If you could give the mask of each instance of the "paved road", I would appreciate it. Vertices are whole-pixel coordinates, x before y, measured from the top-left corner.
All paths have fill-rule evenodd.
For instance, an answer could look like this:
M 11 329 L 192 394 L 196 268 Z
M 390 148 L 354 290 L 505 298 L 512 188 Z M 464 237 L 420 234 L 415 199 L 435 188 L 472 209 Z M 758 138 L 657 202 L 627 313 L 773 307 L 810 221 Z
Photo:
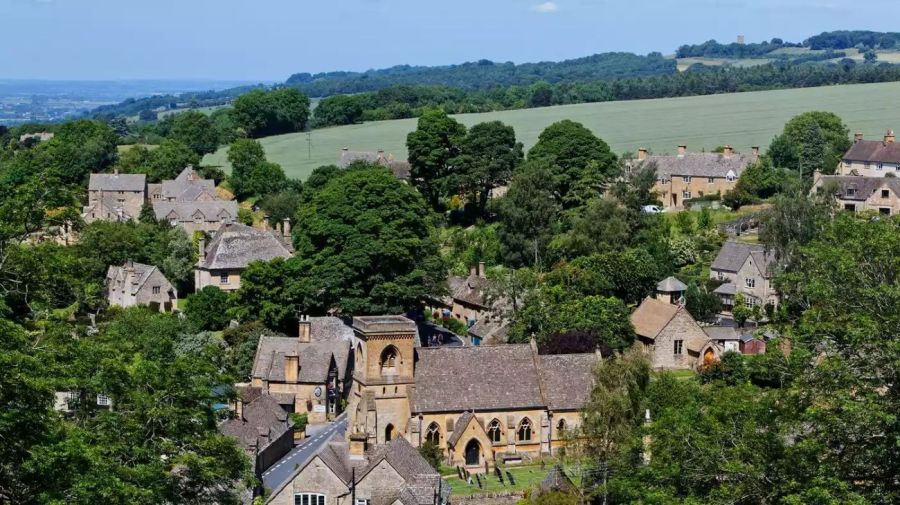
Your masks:
M 280 485 L 289 478 L 294 469 L 305 464 L 324 447 L 327 442 L 333 438 L 335 434 L 344 436 L 347 425 L 346 411 L 333 422 L 314 433 L 287 454 L 278 462 L 263 473 L 263 483 L 265 488 L 273 491 Z

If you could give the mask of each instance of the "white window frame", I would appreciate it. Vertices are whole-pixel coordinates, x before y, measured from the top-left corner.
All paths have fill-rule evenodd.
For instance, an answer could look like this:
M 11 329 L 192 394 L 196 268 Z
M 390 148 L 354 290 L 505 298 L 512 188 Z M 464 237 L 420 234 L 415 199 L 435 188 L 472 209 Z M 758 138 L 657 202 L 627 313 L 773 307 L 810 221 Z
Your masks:
M 369 505 L 370 501 L 369 499 L 360 498 L 356 498 L 355 505 Z
M 302 492 L 300 493 L 294 493 L 294 505 L 326 505 L 327 501 L 326 499 L 326 495 L 319 493 Z
M 682 179 L 684 183 L 689 183 L 692 181 L 692 177 L 690 176 L 682 176 Z
M 682 355 L 683 353 L 683 347 L 684 341 L 681 339 L 675 339 L 673 342 L 673 354 L 676 355 Z
M 745 279 L 745 287 L 750 288 L 755 288 L 756 286 L 755 282 L 755 278 L 749 277 Z
M 726 181 L 729 182 L 734 182 L 737 178 L 736 176 L 732 175 L 727 175 L 726 177 Z
M 96 404 L 99 406 L 107 407 L 111 405 L 111 400 L 107 395 L 101 394 L 97 394 L 96 400 Z
M 687 190 L 683 191 L 682 192 L 682 198 L 683 200 L 687 200 L 692 198 L 692 192 L 690 191 L 685 191 Z
M 219 275 L 219 284 L 221 285 L 225 285 L 229 284 L 229 277 L 227 273 L 225 273 Z

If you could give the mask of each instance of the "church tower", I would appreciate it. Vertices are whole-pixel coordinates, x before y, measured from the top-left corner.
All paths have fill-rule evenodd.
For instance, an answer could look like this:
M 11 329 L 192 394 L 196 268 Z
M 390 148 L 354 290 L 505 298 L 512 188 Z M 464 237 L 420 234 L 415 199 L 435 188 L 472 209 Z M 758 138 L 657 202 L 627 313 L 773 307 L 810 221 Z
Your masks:
M 353 383 L 348 404 L 349 419 L 348 438 L 361 439 L 364 434 L 367 443 L 385 443 L 397 437 L 406 436 L 410 413 L 409 395 L 414 383 L 415 350 L 417 338 L 417 329 L 414 322 L 404 316 L 360 316 L 353 319 L 353 329 L 359 341 L 354 353 L 354 364 Z

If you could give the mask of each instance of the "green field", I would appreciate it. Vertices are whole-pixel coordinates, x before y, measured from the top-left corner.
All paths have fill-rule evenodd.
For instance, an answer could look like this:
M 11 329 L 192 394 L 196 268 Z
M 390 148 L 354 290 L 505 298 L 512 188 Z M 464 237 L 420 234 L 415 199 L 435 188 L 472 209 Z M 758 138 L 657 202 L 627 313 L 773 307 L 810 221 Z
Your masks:
M 583 123 L 611 145 L 616 152 L 634 151 L 642 145 L 657 153 L 673 152 L 678 144 L 685 143 L 689 150 L 711 149 L 719 145 L 730 144 L 740 151 L 748 151 L 753 144 L 765 147 L 791 117 L 804 111 L 825 110 L 839 114 L 852 131 L 862 131 L 869 138 L 879 138 L 887 127 L 900 127 L 900 110 L 892 105 L 900 95 L 900 82 L 837 86 L 675 98 L 571 105 L 456 116 L 460 121 L 469 126 L 482 121 L 501 120 L 513 126 L 520 141 L 528 148 L 547 125 L 562 119 L 571 119 Z M 358 150 L 376 150 L 380 148 L 400 159 L 406 158 L 405 138 L 415 127 L 416 119 L 406 119 L 320 129 L 310 132 L 308 146 L 306 132 L 262 138 L 268 158 L 282 165 L 290 178 L 304 178 L 317 166 L 335 163 L 342 147 Z M 204 163 L 228 167 L 224 148 L 204 159 Z

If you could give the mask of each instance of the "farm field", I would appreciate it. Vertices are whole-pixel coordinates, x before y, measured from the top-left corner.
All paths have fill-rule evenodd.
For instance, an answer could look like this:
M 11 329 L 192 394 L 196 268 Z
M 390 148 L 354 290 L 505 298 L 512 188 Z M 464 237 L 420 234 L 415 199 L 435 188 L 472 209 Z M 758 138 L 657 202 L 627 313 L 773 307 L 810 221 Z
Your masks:
M 656 153 L 673 152 L 678 144 L 685 143 L 689 150 L 711 149 L 729 143 L 739 151 L 748 151 L 753 144 L 765 147 L 792 116 L 809 110 L 826 110 L 840 115 L 852 131 L 861 131 L 869 138 L 880 137 L 887 127 L 900 128 L 900 109 L 890 106 L 900 95 L 900 82 L 889 83 L 863 84 L 660 99 L 581 104 L 475 114 L 457 115 L 457 119 L 468 126 L 484 121 L 499 120 L 514 126 L 518 138 L 528 150 L 546 126 L 558 120 L 569 119 L 582 123 L 610 144 L 615 152 L 634 151 L 643 145 Z M 416 128 L 416 119 L 405 119 L 336 127 L 310 131 L 308 145 L 306 132 L 274 136 L 260 139 L 270 160 L 281 164 L 289 177 L 304 179 L 315 167 L 336 162 L 343 146 L 355 150 L 376 150 L 380 148 L 400 159 L 406 158 L 405 140 L 408 133 Z M 204 163 L 222 166 L 228 171 L 225 147 L 204 158 Z

